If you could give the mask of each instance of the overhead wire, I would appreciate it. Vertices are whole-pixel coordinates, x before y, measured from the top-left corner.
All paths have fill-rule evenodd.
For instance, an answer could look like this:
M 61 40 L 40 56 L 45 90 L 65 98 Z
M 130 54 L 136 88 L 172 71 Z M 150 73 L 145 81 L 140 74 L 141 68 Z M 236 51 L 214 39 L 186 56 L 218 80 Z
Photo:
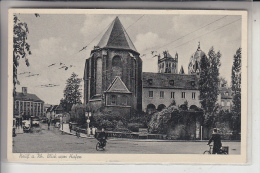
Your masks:
M 133 25 L 137 23 L 143 16 L 144 18 L 144 15 L 143 15 L 140 17 L 133 23 L 126 28 L 125 31 L 127 31 L 127 29 L 128 29 Z M 117 36 L 116 34 L 115 38 L 110 41 L 112 42 L 118 37 L 124 33 L 124 31 L 120 32 Z
M 226 15 L 216 20 L 214 20 L 214 21 L 207 24 L 195 30 L 180 37 L 162 46 L 156 49 L 159 49 L 166 46 L 171 44 L 187 36 L 200 30 L 214 23 L 219 21 L 228 16 L 229 15 Z M 152 48 L 145 49 L 144 51 L 149 50 L 151 50 L 156 47 L 152 47 Z
M 217 28 L 211 31 L 197 37 L 182 44 L 175 47 L 173 48 L 177 48 L 182 46 L 198 38 L 202 37 L 215 31 L 223 28 L 224 27 L 228 26 L 240 20 L 242 20 L 240 19 L 242 18 L 238 19 L 227 24 Z

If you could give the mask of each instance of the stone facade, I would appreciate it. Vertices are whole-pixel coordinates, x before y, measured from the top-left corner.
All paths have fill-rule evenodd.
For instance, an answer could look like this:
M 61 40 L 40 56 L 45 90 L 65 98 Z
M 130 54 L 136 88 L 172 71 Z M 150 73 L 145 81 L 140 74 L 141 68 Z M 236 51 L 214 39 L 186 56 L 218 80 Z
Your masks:
M 84 104 L 91 103 L 93 109 L 97 109 L 104 106 L 108 106 L 105 97 L 105 93 L 112 83 L 115 78 L 119 77 L 130 92 L 132 93 L 128 96 L 131 103 L 131 107 L 137 110 L 141 110 L 142 108 L 142 61 L 139 55 L 122 25 L 118 18 L 116 18 L 106 32 L 100 41 L 98 45 L 91 52 L 90 58 L 86 59 L 84 75 Z M 120 36 L 117 35 L 121 32 Z
M 178 73 L 178 54 L 176 53 L 174 58 L 172 57 L 168 51 L 164 51 L 163 53 L 163 57 L 161 58 L 160 54 L 158 57 L 158 73 L 171 73 L 175 74 Z

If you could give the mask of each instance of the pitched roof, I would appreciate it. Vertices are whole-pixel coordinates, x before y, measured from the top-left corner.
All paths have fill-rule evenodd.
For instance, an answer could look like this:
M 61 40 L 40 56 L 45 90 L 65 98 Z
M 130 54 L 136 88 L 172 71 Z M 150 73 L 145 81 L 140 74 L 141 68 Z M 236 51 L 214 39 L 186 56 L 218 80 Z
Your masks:
M 126 86 L 119 76 L 116 76 L 114 80 L 113 80 L 111 84 L 106 91 L 107 92 L 123 93 L 131 93 Z
M 45 101 L 42 100 L 34 94 L 27 93 L 26 95 L 22 94 L 24 93 L 16 92 L 16 99 L 15 97 L 16 100 L 27 101 L 43 102 Z
M 194 90 L 198 89 L 198 77 L 197 79 L 196 75 L 178 74 L 160 73 L 143 72 L 143 87 L 146 88 L 159 88 L 178 89 L 189 89 Z
M 120 21 L 118 17 L 116 17 L 111 24 L 108 29 L 103 36 L 97 46 L 101 48 L 116 48 L 129 49 L 133 50 L 137 52 L 137 51 L 131 40 L 123 26 Z

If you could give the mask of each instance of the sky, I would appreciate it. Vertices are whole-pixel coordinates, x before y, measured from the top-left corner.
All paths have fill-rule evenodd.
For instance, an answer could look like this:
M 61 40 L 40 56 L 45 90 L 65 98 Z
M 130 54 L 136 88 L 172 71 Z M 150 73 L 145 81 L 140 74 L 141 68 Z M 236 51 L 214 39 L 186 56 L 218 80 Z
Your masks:
M 150 51 L 156 51 L 161 54 L 166 49 L 173 57 L 177 51 L 179 56 L 178 72 L 183 65 L 185 73 L 188 74 L 188 64 L 191 56 L 197 50 L 199 42 L 202 50 L 207 54 L 212 45 L 215 51 L 220 51 L 222 55 L 221 59 L 220 76 L 225 78 L 230 85 L 231 77 L 231 70 L 233 61 L 233 57 L 236 51 L 241 45 L 241 16 L 235 15 L 230 16 L 218 15 L 162 15 L 123 14 L 119 15 L 107 14 L 87 14 L 40 14 L 39 18 L 32 14 L 17 14 L 20 21 L 26 22 L 29 28 L 28 40 L 26 41 L 30 44 L 32 55 L 27 56 L 31 65 L 27 67 L 23 59 L 20 60 L 18 70 L 18 79 L 21 85 L 17 85 L 17 92 L 21 92 L 21 87 L 28 87 L 28 93 L 34 93 L 47 104 L 58 104 L 63 97 L 63 91 L 66 85 L 66 81 L 74 71 L 81 78 L 83 78 L 85 60 L 90 57 L 90 52 L 98 43 L 108 27 L 117 15 L 118 16 L 140 55 L 143 61 L 143 72 L 157 72 L 157 58 L 154 58 Z M 53 87 L 44 87 L 41 85 L 48 85 L 50 84 L 58 85 Z M 79 51 L 85 46 L 88 47 L 82 51 Z M 69 69 L 60 68 L 65 65 Z M 40 74 L 33 76 L 28 76 L 32 74 Z M 81 84 L 83 89 L 83 80 Z

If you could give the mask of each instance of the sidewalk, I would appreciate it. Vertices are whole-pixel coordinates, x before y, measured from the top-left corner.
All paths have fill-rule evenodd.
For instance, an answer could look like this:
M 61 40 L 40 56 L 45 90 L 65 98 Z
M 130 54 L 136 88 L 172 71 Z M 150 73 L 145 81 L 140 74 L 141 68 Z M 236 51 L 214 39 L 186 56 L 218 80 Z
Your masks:
M 205 142 L 205 143 L 209 141 L 207 140 L 177 140 L 161 139 L 138 139 L 122 138 L 110 137 L 109 136 L 108 141 L 124 141 L 141 142 Z M 63 131 L 61 126 L 60 131 L 69 135 L 73 135 L 76 136 L 76 133 L 73 129 L 70 133 L 69 124 L 63 124 Z M 89 138 L 85 133 L 80 133 L 80 137 L 82 138 L 86 138 L 93 139 L 94 137 L 92 134 Z M 231 140 L 222 140 L 222 142 L 239 142 L 241 141 Z
M 62 126 L 61 124 L 60 131 L 67 134 L 76 136 L 76 131 L 72 130 L 71 131 L 70 133 L 69 124 L 63 124 L 63 128 L 62 130 Z M 89 137 L 84 133 L 80 133 L 80 137 L 83 138 L 94 138 L 92 135 Z

